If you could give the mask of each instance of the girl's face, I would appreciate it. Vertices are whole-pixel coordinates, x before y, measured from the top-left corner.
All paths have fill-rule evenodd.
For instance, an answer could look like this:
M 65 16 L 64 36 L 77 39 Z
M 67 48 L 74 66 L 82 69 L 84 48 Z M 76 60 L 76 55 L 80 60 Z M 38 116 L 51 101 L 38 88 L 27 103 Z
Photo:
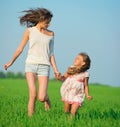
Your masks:
M 50 25 L 50 21 L 52 20 L 44 20 L 46 21 L 40 22 L 41 26 L 43 29 L 47 29 Z
M 75 58 L 74 63 L 74 65 L 79 68 L 85 64 L 84 60 L 83 62 L 83 57 L 80 55 L 79 55 Z

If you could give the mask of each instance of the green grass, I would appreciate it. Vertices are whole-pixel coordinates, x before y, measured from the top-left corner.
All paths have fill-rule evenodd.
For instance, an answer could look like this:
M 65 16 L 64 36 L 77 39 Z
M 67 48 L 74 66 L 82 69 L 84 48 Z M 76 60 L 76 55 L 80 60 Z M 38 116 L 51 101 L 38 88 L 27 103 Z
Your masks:
M 86 98 L 83 105 L 79 110 L 76 116 L 76 119 L 70 120 L 69 115 L 70 114 L 65 114 L 63 110 L 63 102 L 61 101 L 60 92 L 60 88 L 62 83 L 54 80 L 49 82 L 49 87 L 48 91 L 51 101 L 52 107 L 49 112 L 44 111 L 44 104 L 39 102 L 38 100 L 36 103 L 36 112 L 32 118 L 29 118 L 27 115 L 28 92 L 27 84 L 26 80 L 14 79 L 0 79 L 0 127 L 120 127 L 120 87 L 114 87 L 91 84 L 90 85 L 90 92 L 93 97 L 93 101 L 88 101 Z

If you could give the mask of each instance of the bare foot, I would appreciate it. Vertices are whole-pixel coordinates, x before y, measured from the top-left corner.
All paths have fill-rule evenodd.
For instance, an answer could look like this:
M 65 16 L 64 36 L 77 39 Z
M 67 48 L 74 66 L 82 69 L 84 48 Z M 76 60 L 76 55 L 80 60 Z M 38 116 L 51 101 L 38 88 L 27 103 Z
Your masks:
M 51 105 L 49 98 L 46 102 L 45 100 L 45 110 L 48 111 L 50 109 Z
M 35 111 L 36 110 L 28 110 L 28 117 L 30 117 L 30 118 L 34 115 Z
M 28 112 L 28 116 L 30 119 L 33 115 L 33 112 Z

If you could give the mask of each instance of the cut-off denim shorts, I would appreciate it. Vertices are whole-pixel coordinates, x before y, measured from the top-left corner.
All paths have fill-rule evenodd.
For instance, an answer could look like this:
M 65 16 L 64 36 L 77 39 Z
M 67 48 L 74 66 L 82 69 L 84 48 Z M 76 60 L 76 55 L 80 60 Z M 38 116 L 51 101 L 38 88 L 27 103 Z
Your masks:
M 39 76 L 49 76 L 50 70 L 50 66 L 49 65 L 41 64 L 28 64 L 28 62 L 25 66 L 25 72 L 32 72 Z

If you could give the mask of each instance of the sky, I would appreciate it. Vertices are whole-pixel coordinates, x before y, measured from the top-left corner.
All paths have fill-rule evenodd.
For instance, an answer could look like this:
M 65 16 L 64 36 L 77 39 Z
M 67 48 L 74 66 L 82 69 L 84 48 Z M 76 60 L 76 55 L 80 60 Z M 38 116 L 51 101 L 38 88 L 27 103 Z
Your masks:
M 54 16 L 53 17 L 49 29 L 55 32 L 55 40 L 54 51 L 57 65 L 60 72 L 64 74 L 69 66 L 72 65 L 74 60 L 78 53 L 82 52 L 86 52 L 90 56 L 91 60 L 91 67 L 89 70 L 90 74 L 90 78 L 89 83 L 98 83 L 106 85 L 115 86 L 120 86 L 120 56 L 119 58 L 120 50 L 120 0 L 59 0 L 61 1 L 55 0 L 10 0 L 12 1 L 5 0 L 1 0 L 0 9 L 0 67 L 0 71 L 6 72 L 3 67 L 5 63 L 7 63 L 12 57 L 16 49 L 20 43 L 22 39 L 23 34 L 27 26 L 21 26 L 19 22 L 19 16 L 23 15 L 22 11 L 32 8 L 43 7 L 51 10 Z M 28 43 L 23 52 L 15 62 L 8 70 L 9 71 L 19 72 L 20 71 L 24 73 L 24 66 L 28 48 Z M 50 78 L 54 76 L 52 68 L 51 68 Z

